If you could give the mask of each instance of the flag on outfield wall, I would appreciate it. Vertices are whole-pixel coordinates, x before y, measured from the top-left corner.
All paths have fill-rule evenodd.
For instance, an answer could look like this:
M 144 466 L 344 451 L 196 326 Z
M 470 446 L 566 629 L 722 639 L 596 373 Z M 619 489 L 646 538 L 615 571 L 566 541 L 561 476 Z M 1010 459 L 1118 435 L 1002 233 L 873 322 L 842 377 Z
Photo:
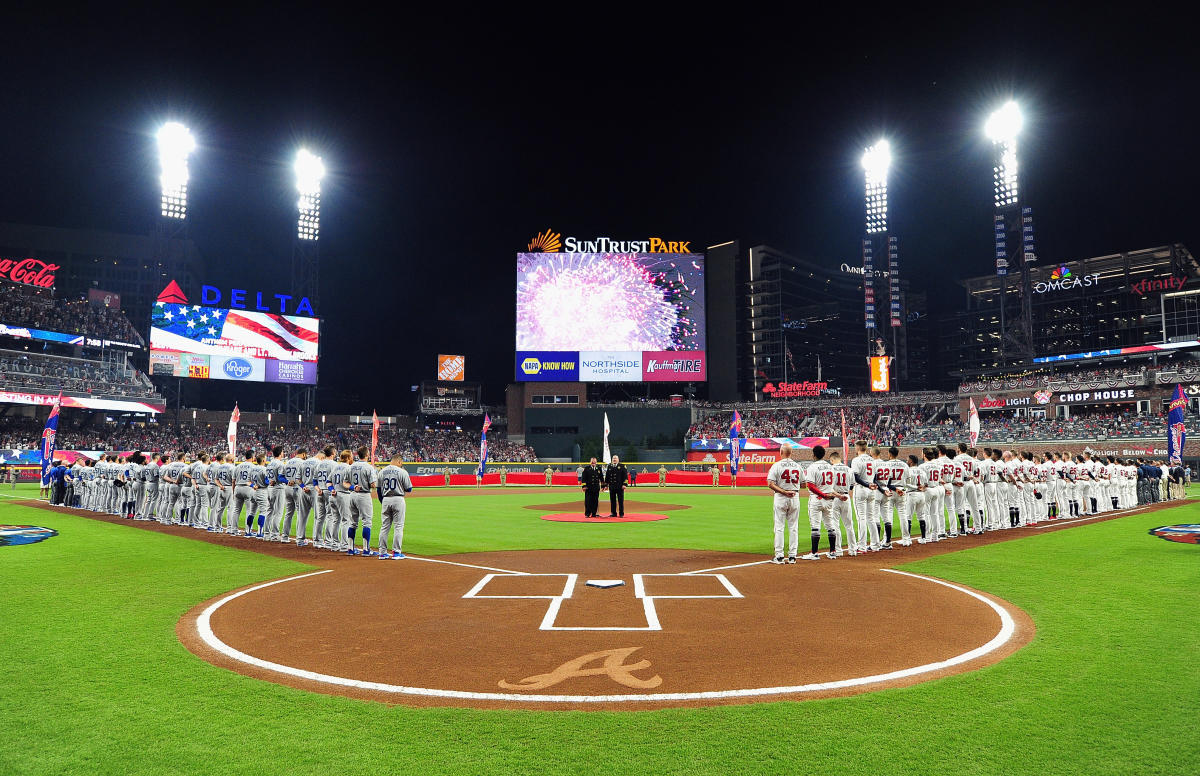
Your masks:
M 609 442 L 610 425 L 606 412 L 605 411 L 603 422 L 603 437 L 602 460 L 605 465 L 609 464 L 611 461 L 611 456 Z
M 52 407 L 43 431 L 41 442 L 41 487 L 49 487 L 49 472 L 53 464 L 53 460 L 56 449 L 56 439 L 62 395 L 61 390 Z
M 486 466 L 488 450 L 487 436 L 486 435 L 491 425 L 490 417 L 486 412 L 481 431 L 480 459 L 477 476 L 482 477 L 486 470 Z
M 373 409 L 372 422 L 371 453 L 371 461 L 373 465 L 376 461 L 376 451 L 378 443 L 378 434 L 380 426 L 380 422 L 376 411 Z
M 1181 384 L 1177 384 L 1175 391 L 1169 405 L 1167 416 L 1168 461 L 1174 465 L 1181 465 L 1186 438 L 1185 423 L 1187 400 Z
M 734 409 L 729 432 L 730 446 L 730 451 L 729 456 L 731 477 L 736 477 L 738 473 L 738 469 L 740 461 L 740 439 L 742 428 L 742 421 L 739 410 Z
M 237 426 L 240 419 L 240 410 L 235 402 L 235 407 L 231 414 L 227 432 L 227 438 L 230 455 L 236 454 Z
M 841 411 L 841 428 L 843 444 L 842 445 L 842 457 L 844 464 L 850 460 L 848 452 L 848 432 L 846 416 L 843 408 Z
M 973 448 L 977 446 L 980 428 L 980 422 L 977 407 L 971 397 L 969 408 L 969 446 Z

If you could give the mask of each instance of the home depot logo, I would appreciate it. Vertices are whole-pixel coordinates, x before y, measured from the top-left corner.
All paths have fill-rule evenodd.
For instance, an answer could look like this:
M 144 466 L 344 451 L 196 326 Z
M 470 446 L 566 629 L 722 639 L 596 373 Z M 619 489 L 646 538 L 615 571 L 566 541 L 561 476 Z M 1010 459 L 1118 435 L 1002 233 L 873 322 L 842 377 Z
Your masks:
M 463 381 L 465 377 L 465 357 L 460 355 L 438 355 L 438 366 L 437 373 L 439 381 Z

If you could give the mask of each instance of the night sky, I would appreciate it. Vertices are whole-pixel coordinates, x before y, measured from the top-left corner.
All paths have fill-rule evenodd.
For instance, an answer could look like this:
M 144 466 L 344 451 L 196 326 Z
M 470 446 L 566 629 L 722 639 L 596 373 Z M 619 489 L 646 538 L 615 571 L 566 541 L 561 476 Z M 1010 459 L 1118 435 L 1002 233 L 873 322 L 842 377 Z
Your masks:
M 0 67 L 5 109 L 0 128 L 0 221 L 149 233 L 159 205 L 153 133 L 166 118 L 188 123 L 201 145 L 191 162 L 190 232 L 209 263 L 209 281 L 219 286 L 287 292 L 296 197 L 289 163 L 301 143 L 323 156 L 329 171 L 322 199 L 322 381 L 318 408 L 331 412 L 411 412 L 410 385 L 433 377 L 437 352 L 466 354 L 468 379 L 484 381 L 486 401 L 499 402 L 513 369 L 515 255 L 541 229 L 584 237 L 689 239 L 695 248 L 739 238 L 744 246 L 765 243 L 830 265 L 856 261 L 862 225 L 860 153 L 881 134 L 892 140 L 891 223 L 901 242 L 902 271 L 946 312 L 963 303 L 956 279 L 992 271 L 991 169 L 982 120 L 1002 99 L 1017 97 L 1027 118 L 1019 150 L 1024 203 L 1034 207 L 1039 258 L 1048 263 L 1181 241 L 1200 251 L 1197 56 L 1178 19 L 1097 15 L 1064 22 L 982 7 L 976 17 L 886 16 L 859 7 L 846 17 L 657 18 L 604 5 L 521 18 L 451 6 L 443 17 L 408 11 L 400 19 L 346 8 L 303 24 L 304 9 L 168 18 L 193 8 L 38 19 L 15 10 L 6 20 Z M 219 406 L 227 383 L 195 398 Z

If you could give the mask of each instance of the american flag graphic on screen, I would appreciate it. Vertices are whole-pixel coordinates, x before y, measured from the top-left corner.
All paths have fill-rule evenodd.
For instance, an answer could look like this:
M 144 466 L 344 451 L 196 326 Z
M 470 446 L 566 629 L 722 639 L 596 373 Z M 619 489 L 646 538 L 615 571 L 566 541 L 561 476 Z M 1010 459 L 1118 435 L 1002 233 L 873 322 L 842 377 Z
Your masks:
M 319 319 L 265 312 L 205 307 L 159 301 L 154 306 L 152 316 L 151 345 L 153 349 L 220 355 L 238 355 L 294 361 L 316 361 L 318 356 Z

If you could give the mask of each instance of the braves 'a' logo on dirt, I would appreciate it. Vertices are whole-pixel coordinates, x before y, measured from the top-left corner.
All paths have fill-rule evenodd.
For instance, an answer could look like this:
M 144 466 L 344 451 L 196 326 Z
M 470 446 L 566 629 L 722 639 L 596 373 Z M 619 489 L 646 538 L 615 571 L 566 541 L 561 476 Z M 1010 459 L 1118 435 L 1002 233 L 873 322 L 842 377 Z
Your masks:
M 504 680 L 498 682 L 499 687 L 510 690 L 539 690 L 549 688 L 571 678 L 605 675 L 619 684 L 629 688 L 640 689 L 650 689 L 660 686 L 663 680 L 658 674 L 644 679 L 634 676 L 634 672 L 650 668 L 650 661 L 643 659 L 635 663 L 625 664 L 624 660 L 641 647 L 629 647 L 601 651 L 590 653 L 566 662 L 547 673 L 530 676 L 515 683 L 510 683 Z M 590 664 L 603 659 L 601 666 L 591 668 L 585 668 Z

